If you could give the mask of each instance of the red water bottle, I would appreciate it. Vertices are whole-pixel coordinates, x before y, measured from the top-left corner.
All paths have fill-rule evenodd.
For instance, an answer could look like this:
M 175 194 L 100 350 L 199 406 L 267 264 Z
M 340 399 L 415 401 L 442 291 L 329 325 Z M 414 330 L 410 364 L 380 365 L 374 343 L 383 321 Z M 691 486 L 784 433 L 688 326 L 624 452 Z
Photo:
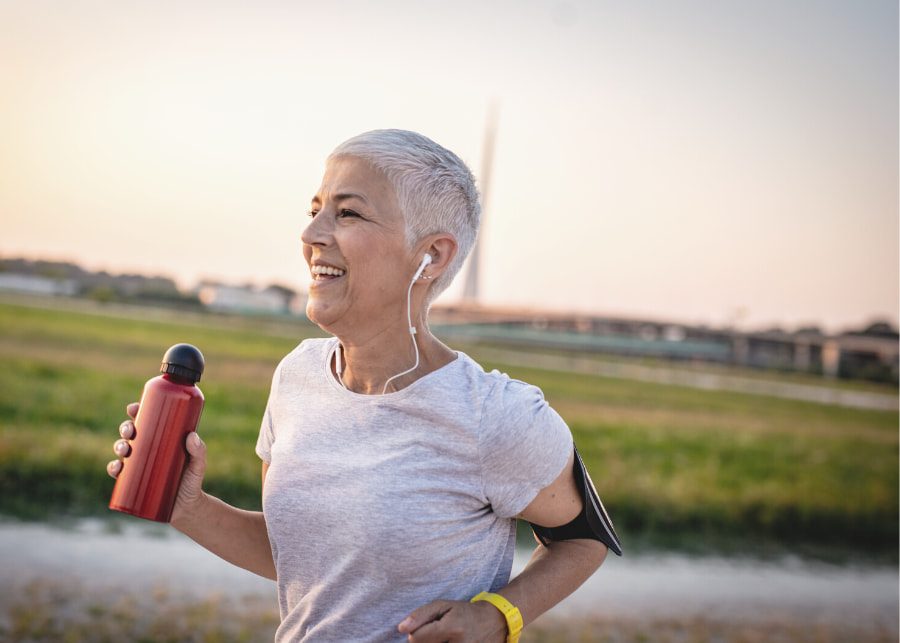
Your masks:
M 135 421 L 135 434 L 131 442 L 131 453 L 124 461 L 114 487 L 109 505 L 111 509 L 162 523 L 170 521 L 187 456 L 185 444 L 186 436 L 196 428 L 204 405 L 204 396 L 196 384 L 201 378 L 205 363 L 201 351 L 189 344 L 176 344 L 167 350 L 163 358 L 159 375 L 146 382 Z

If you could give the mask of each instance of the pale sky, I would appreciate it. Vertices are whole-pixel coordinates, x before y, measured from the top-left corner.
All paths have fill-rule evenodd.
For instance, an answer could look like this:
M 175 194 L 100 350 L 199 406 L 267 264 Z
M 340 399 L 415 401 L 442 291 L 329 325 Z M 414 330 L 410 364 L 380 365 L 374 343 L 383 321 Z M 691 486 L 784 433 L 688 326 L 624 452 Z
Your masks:
M 167 274 L 186 287 L 202 277 L 307 288 L 299 238 L 327 155 L 338 143 L 362 131 L 390 126 L 419 131 L 456 152 L 480 175 L 482 142 L 489 106 L 495 100 L 499 116 L 493 175 L 482 234 L 482 302 L 754 328 L 816 324 L 832 331 L 898 315 L 898 3 L 885 1 L 619 2 L 115 2 L 0 0 L 0 255 L 73 260 L 89 268 Z M 454 301 L 461 291 L 462 275 L 441 300 Z

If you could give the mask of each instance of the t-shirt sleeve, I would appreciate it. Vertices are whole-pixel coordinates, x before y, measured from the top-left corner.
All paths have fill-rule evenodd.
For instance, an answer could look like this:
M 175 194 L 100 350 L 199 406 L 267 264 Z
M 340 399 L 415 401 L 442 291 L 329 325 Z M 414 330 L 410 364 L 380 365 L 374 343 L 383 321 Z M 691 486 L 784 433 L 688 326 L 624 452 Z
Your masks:
M 270 393 L 262 420 L 258 438 L 255 450 L 260 459 L 267 463 L 271 463 L 271 449 L 275 439 L 275 430 L 271 410 L 274 406 L 276 397 L 278 393 L 278 386 L 280 381 L 281 363 L 279 363 L 274 372 L 270 389 Z
M 485 401 L 480 432 L 480 443 L 484 492 L 495 513 L 501 517 L 511 518 L 521 513 L 541 491 L 559 476 L 573 451 L 573 440 L 570 429 L 559 415 L 545 400 L 542 392 L 538 387 L 504 377 L 493 388 Z

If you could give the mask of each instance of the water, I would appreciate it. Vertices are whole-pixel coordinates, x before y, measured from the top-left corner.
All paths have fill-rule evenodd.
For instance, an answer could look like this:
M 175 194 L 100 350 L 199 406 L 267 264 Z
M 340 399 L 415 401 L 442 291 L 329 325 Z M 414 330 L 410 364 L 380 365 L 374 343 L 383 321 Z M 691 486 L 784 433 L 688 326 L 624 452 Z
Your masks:
M 603 615 L 633 617 L 684 617 L 699 616 L 751 621 L 755 615 L 776 613 L 816 624 L 877 624 L 897 632 L 898 568 L 892 565 L 830 564 L 791 557 L 766 562 L 749 558 L 697 557 L 676 554 L 643 555 L 618 558 L 611 554 L 599 571 L 547 615 Z M 19 598 L 21 587 L 33 581 L 75 581 L 94 591 L 140 590 L 163 587 L 199 597 L 215 594 L 235 598 L 255 597 L 276 606 L 275 583 L 224 562 L 172 528 L 148 522 L 119 518 L 110 520 L 82 520 L 63 525 L 36 523 L 0 522 L 0 608 Z M 513 575 L 522 570 L 531 552 L 517 551 Z
M 574 594 L 554 609 L 559 614 L 575 614 L 600 608 L 622 616 L 637 617 L 652 613 L 655 617 L 702 616 L 742 620 L 758 614 L 778 612 L 818 623 L 846 624 L 850 620 L 862 623 L 880 622 L 896 624 L 898 601 L 898 572 L 896 567 L 882 566 L 834 565 L 792 557 L 763 562 L 747 558 L 693 557 L 675 554 L 662 554 L 620 559 L 610 556 L 601 568 Z

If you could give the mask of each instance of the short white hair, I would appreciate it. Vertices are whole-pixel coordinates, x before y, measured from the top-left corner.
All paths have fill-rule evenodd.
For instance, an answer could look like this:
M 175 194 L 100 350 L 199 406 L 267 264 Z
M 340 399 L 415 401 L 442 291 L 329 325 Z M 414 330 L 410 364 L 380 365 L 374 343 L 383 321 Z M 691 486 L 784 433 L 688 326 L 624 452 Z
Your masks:
M 457 155 L 424 136 L 415 132 L 396 129 L 384 129 L 365 132 L 342 143 L 328 156 L 329 161 L 342 155 L 363 159 L 385 175 L 394 187 L 405 222 L 407 244 L 410 248 L 430 234 L 449 233 L 455 237 L 458 248 L 456 256 L 432 286 L 425 303 L 427 309 L 435 298 L 446 289 L 458 272 L 475 243 L 481 219 L 481 208 L 479 196 L 472 173 Z

